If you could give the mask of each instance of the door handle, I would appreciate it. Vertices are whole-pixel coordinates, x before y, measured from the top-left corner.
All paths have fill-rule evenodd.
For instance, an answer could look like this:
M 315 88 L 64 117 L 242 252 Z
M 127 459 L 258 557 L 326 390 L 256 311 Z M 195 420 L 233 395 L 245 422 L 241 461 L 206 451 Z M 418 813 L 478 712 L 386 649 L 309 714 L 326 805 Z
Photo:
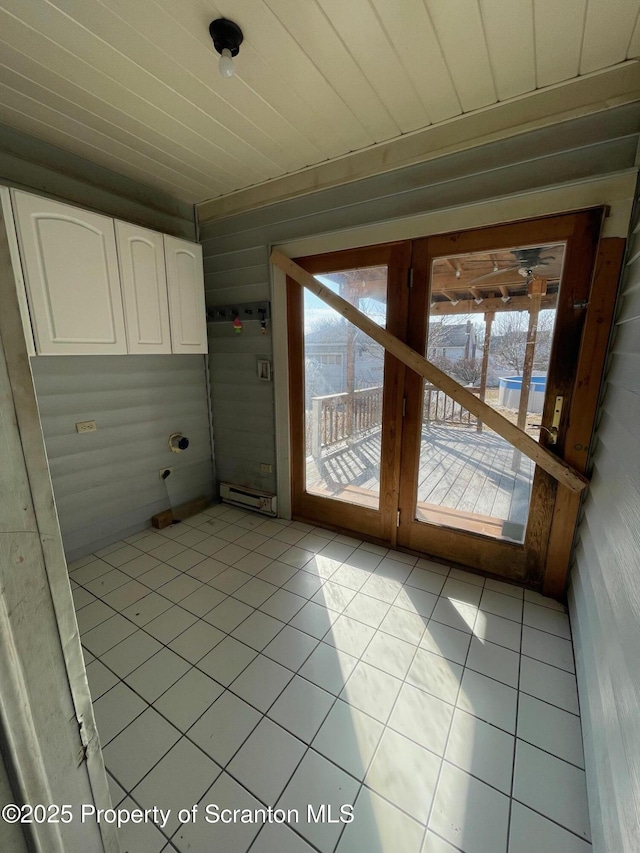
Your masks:
M 549 438 L 548 443 L 552 445 L 556 445 L 558 438 L 558 434 L 562 412 L 563 404 L 563 396 L 559 396 L 556 397 L 551 427 L 547 430 L 549 434 Z
M 559 428 L 563 404 L 563 396 L 557 396 L 555 403 L 552 424 L 550 428 L 544 426 L 540 424 L 530 423 L 527 424 L 528 428 L 541 430 L 547 432 L 549 437 L 548 442 L 549 445 L 556 445 L 558 438 Z

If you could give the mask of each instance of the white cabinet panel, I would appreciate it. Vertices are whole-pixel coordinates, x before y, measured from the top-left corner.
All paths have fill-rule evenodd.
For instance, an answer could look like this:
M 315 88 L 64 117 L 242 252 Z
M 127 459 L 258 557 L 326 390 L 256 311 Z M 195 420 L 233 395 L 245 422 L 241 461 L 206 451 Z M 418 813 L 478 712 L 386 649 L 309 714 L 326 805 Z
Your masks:
M 17 292 L 28 356 L 34 356 L 36 352 L 25 288 L 14 221 L 9 189 L 5 187 L 0 187 L 0 199 L 4 223 L 16 285 Z
M 164 239 L 171 329 L 172 349 L 173 353 L 207 353 L 207 338 L 202 249 L 200 245 L 165 235 Z
M 14 207 L 22 260 L 38 354 L 109 354 L 126 353 L 126 342 L 113 219 L 22 192 L 13 192 Z
M 171 353 L 171 342 L 165 264 L 162 234 L 127 223 L 116 220 L 115 227 L 120 268 L 128 353 Z

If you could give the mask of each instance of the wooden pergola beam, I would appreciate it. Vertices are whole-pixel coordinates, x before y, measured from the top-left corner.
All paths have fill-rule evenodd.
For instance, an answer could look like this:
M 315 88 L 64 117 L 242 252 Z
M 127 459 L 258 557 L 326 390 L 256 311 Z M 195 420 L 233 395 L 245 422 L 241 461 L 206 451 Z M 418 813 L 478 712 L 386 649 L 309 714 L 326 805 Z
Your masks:
M 485 402 L 486 392 L 490 345 L 492 324 L 495 317 L 495 312 L 488 312 L 484 314 L 485 327 L 480 386 L 479 397 L 482 402 Z M 477 431 L 482 432 L 482 421 L 478 419 L 477 426 Z
M 538 325 L 542 296 L 546 291 L 546 280 L 536 279 L 529 286 L 529 296 L 530 302 L 528 327 L 523 364 L 518 412 L 516 424 L 520 429 L 525 430 L 528 411 L 528 406 L 537 337 Z M 513 470 L 519 469 L 520 463 L 520 452 L 515 448 L 512 463 Z
M 530 299 L 526 294 L 519 296 L 512 296 L 507 304 L 498 297 L 486 298 L 479 304 L 472 300 L 461 300 L 456 303 L 442 301 L 432 304 L 431 315 L 470 314 L 482 314 L 494 312 L 517 311 L 529 311 Z M 547 294 L 541 298 L 541 310 L 552 308 L 556 307 L 557 295 L 553 294 Z
M 448 265 L 453 272 L 457 279 L 461 278 L 462 273 L 461 268 L 460 262 L 451 258 L 445 258 L 445 264 Z
M 581 492 L 588 484 L 588 480 L 525 433 L 438 368 L 417 352 L 369 318 L 345 300 L 323 285 L 300 266 L 277 250 L 273 250 L 269 260 L 293 280 L 313 293 L 326 304 L 382 346 L 392 355 L 416 373 L 437 387 L 517 448 L 572 492 Z
M 525 280 L 516 270 L 504 268 L 496 274 L 489 272 L 481 275 L 475 270 L 459 270 L 460 277 L 447 267 L 433 270 L 431 276 L 434 286 L 439 289 L 468 289 L 472 287 L 486 288 L 490 290 L 496 290 L 501 286 L 525 289 Z M 559 281 L 559 277 L 548 273 L 548 281 L 555 282 Z

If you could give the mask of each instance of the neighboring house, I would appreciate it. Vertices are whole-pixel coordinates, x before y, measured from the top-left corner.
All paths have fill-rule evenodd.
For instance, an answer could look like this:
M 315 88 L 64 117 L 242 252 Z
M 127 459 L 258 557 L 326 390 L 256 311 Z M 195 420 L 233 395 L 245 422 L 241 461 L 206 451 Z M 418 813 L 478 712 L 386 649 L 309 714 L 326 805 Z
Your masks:
M 429 333 L 427 345 L 427 357 L 431 360 L 444 358 L 453 361 L 482 358 L 482 348 L 476 340 L 476 326 L 469 319 L 465 323 L 451 324 L 441 321 L 431 321 L 429 325 Z
M 349 330 L 345 321 L 337 321 L 323 324 L 305 335 L 305 361 L 307 393 L 309 397 L 342 393 L 348 389 L 347 372 Z M 378 386 L 382 385 L 384 365 L 382 348 L 360 330 L 354 329 L 352 338 L 354 357 L 354 390 Z
M 305 353 L 307 393 L 309 397 L 341 393 L 347 391 L 348 329 L 346 322 L 339 321 L 327 322 L 305 334 Z M 431 322 L 427 352 L 427 357 L 436 363 L 445 360 L 449 362 L 482 358 L 482 348 L 477 341 L 475 324 L 468 320 L 464 323 L 450 324 L 440 321 Z M 381 348 L 362 331 L 355 329 L 353 333 L 354 363 L 354 390 L 379 386 L 383 380 L 383 353 Z

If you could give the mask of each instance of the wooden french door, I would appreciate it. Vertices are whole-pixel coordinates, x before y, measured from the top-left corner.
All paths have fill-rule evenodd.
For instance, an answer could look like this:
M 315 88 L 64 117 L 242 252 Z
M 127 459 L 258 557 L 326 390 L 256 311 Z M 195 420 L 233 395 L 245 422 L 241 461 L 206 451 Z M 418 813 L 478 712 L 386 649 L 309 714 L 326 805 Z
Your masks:
M 288 282 L 292 458 L 292 505 L 294 516 L 500 576 L 539 585 L 546 571 L 550 542 L 558 555 L 569 550 L 557 542 L 572 539 L 578 506 L 548 474 L 436 388 L 398 362 L 294 282 Z M 594 276 L 603 209 L 582 212 L 302 259 L 299 264 L 456 380 L 579 470 L 585 470 L 600 374 L 615 295 L 615 271 Z
M 290 407 L 292 514 L 385 542 L 391 540 L 397 519 L 399 487 L 400 436 L 397 428 L 402 401 L 400 364 L 385 351 L 296 284 L 288 280 L 288 317 L 290 368 Z M 399 338 L 405 339 L 411 254 L 411 242 L 403 242 L 302 259 L 299 263 Z

